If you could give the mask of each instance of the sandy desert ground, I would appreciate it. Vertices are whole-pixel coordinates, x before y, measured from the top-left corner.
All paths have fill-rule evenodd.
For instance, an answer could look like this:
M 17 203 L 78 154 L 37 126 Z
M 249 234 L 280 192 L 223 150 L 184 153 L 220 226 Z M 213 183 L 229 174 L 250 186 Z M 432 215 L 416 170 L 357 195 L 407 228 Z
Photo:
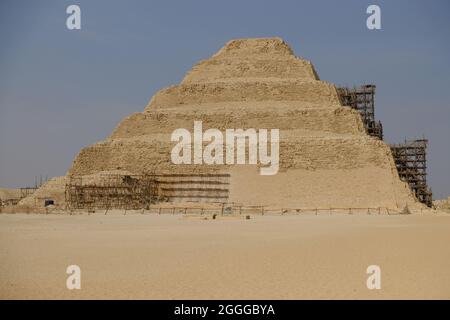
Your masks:
M 237 219 L 202 220 L 174 215 L 74 215 L 0 214 L 0 298 L 86 299 L 273 299 L 364 299 L 406 299 L 450 299 L 450 214 L 397 216 L 346 215 L 302 216 L 252 216 L 251 220 Z M 66 285 L 66 267 L 73 264 L 81 267 L 81 290 L 67 290 Z M 381 290 L 368 290 L 366 268 L 374 264 L 381 266 Z

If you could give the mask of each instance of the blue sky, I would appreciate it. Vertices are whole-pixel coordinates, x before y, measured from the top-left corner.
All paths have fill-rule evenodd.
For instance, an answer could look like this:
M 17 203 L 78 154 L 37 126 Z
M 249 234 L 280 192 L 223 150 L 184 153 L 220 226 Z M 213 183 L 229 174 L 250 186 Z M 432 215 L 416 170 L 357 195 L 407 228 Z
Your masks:
M 376 116 L 383 122 L 386 140 L 391 143 L 424 136 L 429 139 L 429 182 L 437 199 L 450 195 L 450 40 L 450 2 L 444 1 L 192 1 L 15 1 L 1 0 L 0 6 L 0 187 L 32 186 L 36 175 L 53 176 L 65 174 L 75 156 L 81 148 L 107 137 L 122 118 L 133 112 L 141 111 L 155 92 L 164 87 L 178 83 L 194 63 L 213 54 L 229 40 L 235 38 L 279 36 L 286 40 L 298 56 L 311 60 L 322 79 L 342 86 L 373 82 L 377 85 Z M 366 9 L 369 4 L 379 4 L 382 15 L 382 30 L 371 31 L 366 28 Z M 66 27 L 66 6 L 76 4 L 81 7 L 82 30 L 70 32 Z

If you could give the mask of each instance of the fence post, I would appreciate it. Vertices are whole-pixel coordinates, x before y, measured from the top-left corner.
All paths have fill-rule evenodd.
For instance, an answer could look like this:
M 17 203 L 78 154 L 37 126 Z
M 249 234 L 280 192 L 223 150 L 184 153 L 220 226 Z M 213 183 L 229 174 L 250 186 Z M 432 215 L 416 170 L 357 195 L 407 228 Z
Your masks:
M 161 212 L 161 207 L 159 207 L 158 213 L 160 216 Z

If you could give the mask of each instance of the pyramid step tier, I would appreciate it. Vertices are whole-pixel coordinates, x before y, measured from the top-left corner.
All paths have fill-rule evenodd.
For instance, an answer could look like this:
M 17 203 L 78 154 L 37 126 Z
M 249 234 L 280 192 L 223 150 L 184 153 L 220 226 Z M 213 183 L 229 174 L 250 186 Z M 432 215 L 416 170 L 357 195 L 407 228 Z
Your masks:
M 359 113 L 348 107 L 337 106 L 324 108 L 313 105 L 304 106 L 303 102 L 293 102 L 290 106 L 283 102 L 272 103 L 270 109 L 267 102 L 259 103 L 252 102 L 248 103 L 222 103 L 215 105 L 211 105 L 206 109 L 198 105 L 186 106 L 182 108 L 161 109 L 143 113 L 136 113 L 128 117 L 119 124 L 111 136 L 112 139 L 121 138 L 127 138 L 156 133 L 170 133 L 179 128 L 185 128 L 192 132 L 194 121 L 201 121 L 204 130 L 214 128 L 223 131 L 227 129 L 237 129 L 258 128 L 286 130 L 291 129 L 300 129 L 308 131 L 327 132 L 339 134 L 346 134 L 365 135 L 364 127 Z
M 312 64 L 308 61 L 293 57 L 275 59 L 271 57 L 271 59 L 251 59 L 247 58 L 239 59 L 222 59 L 218 58 L 205 60 L 194 66 L 183 79 L 182 84 L 195 83 L 204 83 L 223 82 L 242 81 L 249 82 L 258 80 L 260 81 L 269 80 L 274 81 L 289 80 L 293 81 L 300 80 L 313 81 L 319 79 Z
M 253 82 L 226 82 L 204 83 L 199 84 L 195 83 L 177 85 L 162 90 L 153 96 L 145 110 L 149 112 L 155 109 L 175 107 L 181 108 L 185 105 L 190 105 L 194 104 L 203 105 L 207 108 L 209 104 L 213 103 L 228 102 L 264 101 L 268 102 L 273 101 L 301 101 L 306 103 L 323 104 L 324 107 L 336 105 L 340 105 L 338 94 L 334 85 L 321 81 L 308 81 L 285 80 L 273 82 L 269 81 Z
M 171 151 L 175 143 L 169 141 L 169 134 L 156 134 L 132 138 L 126 138 L 104 141 L 85 148 L 81 151 L 75 160 L 69 174 L 80 175 L 87 175 L 102 171 L 117 170 L 124 170 L 137 174 L 145 172 L 151 172 L 159 174 L 166 173 L 207 173 L 228 172 L 230 165 L 182 164 L 173 164 L 170 157 Z M 280 145 L 280 171 L 291 169 L 320 170 L 347 169 L 350 173 L 352 169 L 365 167 L 369 165 L 387 169 L 393 169 L 394 165 L 388 146 L 382 142 L 369 137 L 341 136 L 333 135 L 329 136 L 305 137 L 299 136 L 289 131 L 280 131 L 281 140 Z M 246 158 L 248 159 L 248 146 Z

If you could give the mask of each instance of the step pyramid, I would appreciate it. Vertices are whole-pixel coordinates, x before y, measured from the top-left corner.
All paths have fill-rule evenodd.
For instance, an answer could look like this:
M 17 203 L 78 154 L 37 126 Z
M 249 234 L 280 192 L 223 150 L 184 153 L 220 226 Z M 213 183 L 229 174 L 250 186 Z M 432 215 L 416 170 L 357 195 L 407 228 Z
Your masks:
M 189 190 L 183 190 L 188 180 L 192 182 L 191 189 L 201 184 L 208 177 L 229 175 L 227 192 L 219 192 L 227 202 L 245 205 L 304 208 L 376 207 L 399 208 L 418 205 L 408 186 L 399 179 L 389 147 L 384 142 L 367 135 L 359 114 L 349 107 L 341 105 L 336 88 L 333 84 L 320 80 L 311 62 L 295 56 L 291 48 L 281 38 L 233 39 L 210 58 L 199 62 L 189 71 L 180 84 L 161 90 L 154 95 L 144 110 L 126 117 L 107 139 L 82 149 L 68 172 L 69 176 L 85 176 L 111 172 L 123 172 L 134 174 L 150 172 L 170 178 L 172 185 L 177 183 L 176 176 L 191 175 L 192 179 L 180 178 L 180 184 L 171 189 L 171 200 L 208 202 L 205 192 L 189 196 Z M 269 176 L 259 175 L 258 165 L 176 165 L 171 162 L 170 154 L 174 144 L 171 140 L 171 134 L 175 129 L 184 128 L 192 131 L 194 121 L 202 121 L 203 129 L 216 128 L 223 131 L 229 128 L 278 128 L 280 133 L 280 167 L 277 174 Z

